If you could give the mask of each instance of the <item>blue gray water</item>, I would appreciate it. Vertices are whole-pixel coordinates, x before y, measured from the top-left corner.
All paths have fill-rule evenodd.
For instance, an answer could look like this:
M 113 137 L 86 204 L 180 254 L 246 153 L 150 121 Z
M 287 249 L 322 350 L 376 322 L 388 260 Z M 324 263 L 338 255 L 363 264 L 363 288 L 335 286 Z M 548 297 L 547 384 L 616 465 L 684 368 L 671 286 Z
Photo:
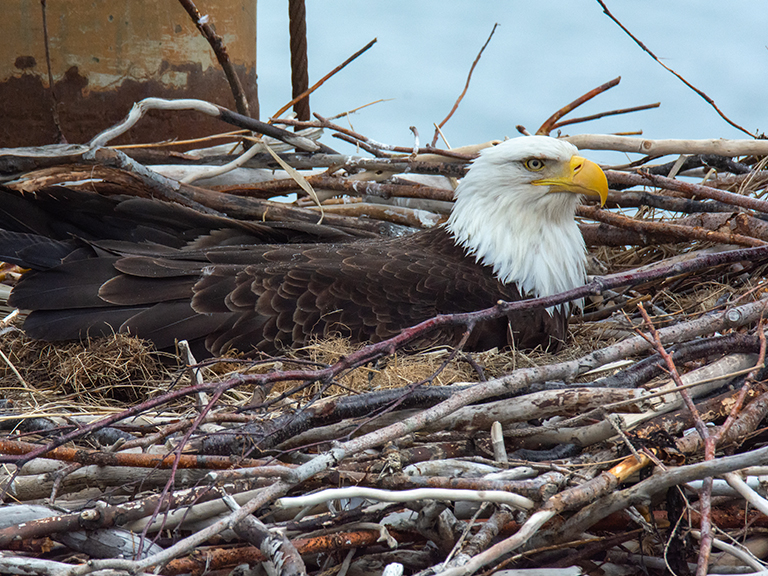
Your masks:
M 604 14 L 595 0 L 480 1 L 452 0 L 366 2 L 362 0 L 307 0 L 310 83 L 314 82 L 376 36 L 379 43 L 312 95 L 311 109 L 327 117 L 379 99 L 392 99 L 357 112 L 350 120 L 355 130 L 381 142 L 409 146 L 413 143 L 409 125 L 417 126 L 423 142 L 431 140 L 434 122 L 442 121 L 462 89 L 471 64 L 495 22 L 500 25 L 476 69 L 468 92 L 459 109 L 443 130 L 452 147 L 517 135 L 516 124 L 535 130 L 551 113 L 583 93 L 619 75 L 622 84 L 577 110 L 579 116 L 613 109 L 660 101 L 659 109 L 595 121 L 569 128 L 570 132 L 618 132 L 640 130 L 649 138 L 737 138 L 745 136 L 722 120 L 708 104 L 648 56 Z M 612 12 L 668 65 L 711 96 L 724 112 L 750 131 L 768 131 L 768 3 L 746 0 L 717 1 L 605 0 Z M 282 0 L 258 1 L 258 62 L 262 119 L 290 99 L 287 3 Z

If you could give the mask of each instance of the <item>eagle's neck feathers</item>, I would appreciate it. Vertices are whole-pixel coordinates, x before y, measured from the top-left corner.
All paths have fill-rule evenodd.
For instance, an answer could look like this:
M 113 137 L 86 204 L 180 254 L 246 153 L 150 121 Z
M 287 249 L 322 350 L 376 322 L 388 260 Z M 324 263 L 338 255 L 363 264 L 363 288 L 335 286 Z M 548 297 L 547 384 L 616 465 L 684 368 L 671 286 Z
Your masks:
M 530 184 L 530 175 L 513 170 L 498 171 L 498 162 L 487 161 L 488 156 L 481 156 L 457 189 L 455 206 L 445 226 L 460 246 L 480 264 L 491 267 L 498 280 L 506 284 L 515 283 L 522 295 L 537 297 L 549 296 L 583 285 L 585 281 L 586 250 L 584 241 L 574 217 L 581 196 L 569 193 L 548 193 L 547 187 Z

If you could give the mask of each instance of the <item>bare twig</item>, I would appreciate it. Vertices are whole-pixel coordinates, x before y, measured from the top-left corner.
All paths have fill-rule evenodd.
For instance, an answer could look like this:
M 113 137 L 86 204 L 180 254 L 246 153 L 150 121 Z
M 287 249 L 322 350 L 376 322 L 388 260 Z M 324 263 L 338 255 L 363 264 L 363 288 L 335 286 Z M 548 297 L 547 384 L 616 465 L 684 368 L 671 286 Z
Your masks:
M 250 112 L 248 102 L 239 78 L 230 59 L 226 48 L 221 37 L 216 33 L 210 23 L 210 17 L 201 15 L 194 3 L 193 0 L 179 0 L 180 4 L 186 10 L 198 29 L 206 39 L 210 45 L 215 55 L 225 74 L 230 86 L 238 113 L 246 117 L 250 117 Z M 258 118 L 258 110 L 256 115 Z
M 65 144 L 67 141 L 61 128 L 58 106 L 59 105 L 52 70 L 50 54 L 50 43 L 48 34 L 47 17 L 47 0 L 41 0 L 42 18 L 43 32 L 46 62 L 51 102 L 51 111 L 52 117 L 56 130 L 55 140 L 61 144 Z
M 680 192 L 690 197 L 707 198 L 768 214 L 768 201 L 705 186 L 643 172 L 632 174 L 610 170 L 605 172 L 610 182 L 631 185 L 650 185 Z
M 750 136 L 755 138 L 755 135 L 731 120 L 719 109 L 712 98 L 711 98 L 701 90 L 694 86 L 678 73 L 666 65 L 641 41 L 628 30 L 610 11 L 602 0 L 597 0 L 606 15 L 612 20 L 639 46 L 655 60 L 660 65 L 675 76 L 712 106 L 715 110 L 727 123 Z
M 665 349 L 651 320 L 641 302 L 638 306 L 651 336 L 648 342 L 652 342 L 658 353 L 664 360 L 678 392 L 693 417 L 695 427 L 705 446 L 705 460 L 713 460 L 715 456 L 716 438 L 712 436 L 696 408 L 690 395 L 684 386 L 672 357 Z M 696 576 L 703 576 L 707 574 L 713 538 L 711 520 L 711 499 L 712 477 L 707 475 L 704 479 L 699 501 L 700 505 L 700 525 L 701 535 L 697 569 Z
M 471 66 L 463 89 L 447 116 L 437 125 L 431 144 L 432 148 L 436 146 L 440 131 L 447 122 L 457 110 L 460 103 L 463 99 L 468 89 L 473 72 L 481 57 L 485 49 L 490 42 L 499 24 L 495 23 L 487 39 L 481 48 Z
M 714 436 L 714 443 L 719 444 L 723 437 L 727 435 L 731 427 L 737 419 L 747 393 L 749 392 L 750 384 L 754 381 L 760 366 L 765 366 L 766 350 L 765 322 L 762 318 L 757 327 L 757 333 L 760 344 L 759 358 L 755 368 L 749 373 L 732 407 L 731 411 L 726 420 Z
M 640 234 L 656 234 L 665 235 L 680 240 L 693 240 L 708 241 L 747 246 L 761 246 L 766 244 L 764 241 L 743 235 L 709 230 L 691 226 L 686 226 L 665 222 L 660 222 L 626 217 L 606 210 L 602 210 L 594 206 L 578 206 L 577 214 L 618 227 L 631 230 Z
M 609 116 L 625 114 L 640 111 L 656 108 L 660 106 L 659 102 L 650 104 L 620 109 L 603 112 L 587 116 L 560 121 L 552 125 L 551 130 L 554 130 L 562 127 L 568 125 L 585 122 Z
M 549 135 L 554 128 L 558 120 L 579 106 L 600 94 L 619 84 L 621 77 L 617 77 L 593 89 L 560 109 L 543 123 L 536 133 L 538 135 Z
M 382 152 L 394 152 L 412 155 L 413 147 L 405 147 L 395 146 L 375 141 L 352 130 L 334 123 L 315 112 L 314 114 L 318 121 L 308 122 L 302 122 L 291 119 L 278 119 L 272 118 L 271 121 L 277 124 L 283 124 L 301 127 L 319 127 L 331 129 L 339 133 L 333 135 L 336 137 L 347 136 L 344 140 L 359 146 L 377 156 L 383 156 Z M 463 153 L 459 150 L 443 150 L 431 147 L 417 149 L 419 154 L 434 154 L 460 160 L 469 161 L 475 158 L 476 154 Z
M 155 98 L 147 98 L 135 104 L 124 121 L 102 132 L 92 139 L 88 146 L 92 148 L 106 146 L 108 142 L 126 131 L 137 122 L 148 110 L 194 110 L 219 119 L 225 122 L 272 137 L 303 150 L 312 152 L 320 150 L 321 146 L 310 140 L 281 129 L 240 114 L 235 113 L 220 106 L 205 101 L 192 99 L 170 100 Z
M 304 92 L 295 97 L 289 102 L 279 109 L 273 116 L 273 118 L 277 118 L 281 115 L 297 102 L 303 99 L 319 88 L 321 86 L 330 78 L 348 65 L 362 54 L 373 46 L 377 41 L 376 37 L 370 42 L 324 76 L 317 82 Z

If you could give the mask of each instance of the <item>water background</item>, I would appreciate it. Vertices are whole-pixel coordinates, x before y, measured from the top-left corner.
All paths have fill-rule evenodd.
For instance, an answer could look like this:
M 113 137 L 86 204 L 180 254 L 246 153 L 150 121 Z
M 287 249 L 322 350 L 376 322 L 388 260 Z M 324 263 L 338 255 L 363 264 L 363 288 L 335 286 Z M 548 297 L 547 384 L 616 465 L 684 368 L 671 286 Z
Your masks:
M 500 24 L 475 71 L 467 95 L 443 131 L 453 147 L 519 135 L 514 126 L 521 124 L 533 132 L 556 110 L 587 91 L 619 75 L 621 84 L 576 110 L 576 116 L 660 101 L 661 108 L 567 127 L 569 133 L 607 133 L 640 130 L 648 138 L 741 138 L 747 136 L 724 122 L 707 103 L 640 49 L 592 0 L 465 1 L 419 1 L 307 0 L 308 47 L 311 85 L 373 38 L 379 38 L 376 45 L 311 95 L 311 109 L 328 117 L 379 99 L 392 99 L 364 109 L 348 118 L 354 130 L 383 143 L 412 146 L 411 124 L 419 129 L 422 144 L 432 140 L 433 126 L 447 115 L 464 86 L 471 65 L 495 23 Z M 727 115 L 750 131 L 768 131 L 768 3 L 760 1 L 605 0 L 612 13 L 669 66 L 709 95 Z M 260 0 L 258 7 L 258 64 L 261 118 L 268 117 L 291 98 L 287 3 L 282 0 Z M 339 151 L 352 151 L 345 143 L 325 137 Z

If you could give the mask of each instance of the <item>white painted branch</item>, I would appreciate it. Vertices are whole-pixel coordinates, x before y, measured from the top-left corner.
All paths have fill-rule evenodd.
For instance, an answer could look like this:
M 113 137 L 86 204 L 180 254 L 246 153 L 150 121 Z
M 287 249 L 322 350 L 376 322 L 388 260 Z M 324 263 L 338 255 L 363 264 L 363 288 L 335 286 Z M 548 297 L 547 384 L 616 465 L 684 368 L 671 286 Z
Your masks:
M 169 100 L 158 98 L 147 98 L 134 104 L 128 115 L 122 122 L 103 131 L 90 141 L 90 148 L 102 147 L 112 140 L 126 132 L 140 120 L 148 110 L 194 110 L 210 116 L 219 117 L 219 108 L 211 103 L 195 99 L 187 99 Z
M 738 474 L 734 472 L 724 474 L 723 476 L 727 483 L 741 495 L 748 502 L 763 513 L 764 515 L 768 515 L 768 501 L 747 484 L 743 478 Z
M 426 499 L 460 501 L 487 502 L 503 503 L 517 508 L 528 510 L 534 508 L 534 502 L 527 498 L 504 491 L 484 491 L 449 489 L 440 489 L 424 488 L 400 491 L 392 491 L 361 487 L 348 487 L 350 488 L 329 489 L 305 496 L 280 498 L 276 501 L 277 505 L 284 508 L 312 506 L 332 500 L 344 498 L 365 498 L 375 500 L 391 502 L 406 502 Z
M 734 546 L 714 537 L 713 539 L 713 546 L 731 555 L 752 568 L 759 571 L 764 572 L 765 566 L 747 550 Z M 691 535 L 698 539 L 702 538 L 699 530 L 692 530 Z

